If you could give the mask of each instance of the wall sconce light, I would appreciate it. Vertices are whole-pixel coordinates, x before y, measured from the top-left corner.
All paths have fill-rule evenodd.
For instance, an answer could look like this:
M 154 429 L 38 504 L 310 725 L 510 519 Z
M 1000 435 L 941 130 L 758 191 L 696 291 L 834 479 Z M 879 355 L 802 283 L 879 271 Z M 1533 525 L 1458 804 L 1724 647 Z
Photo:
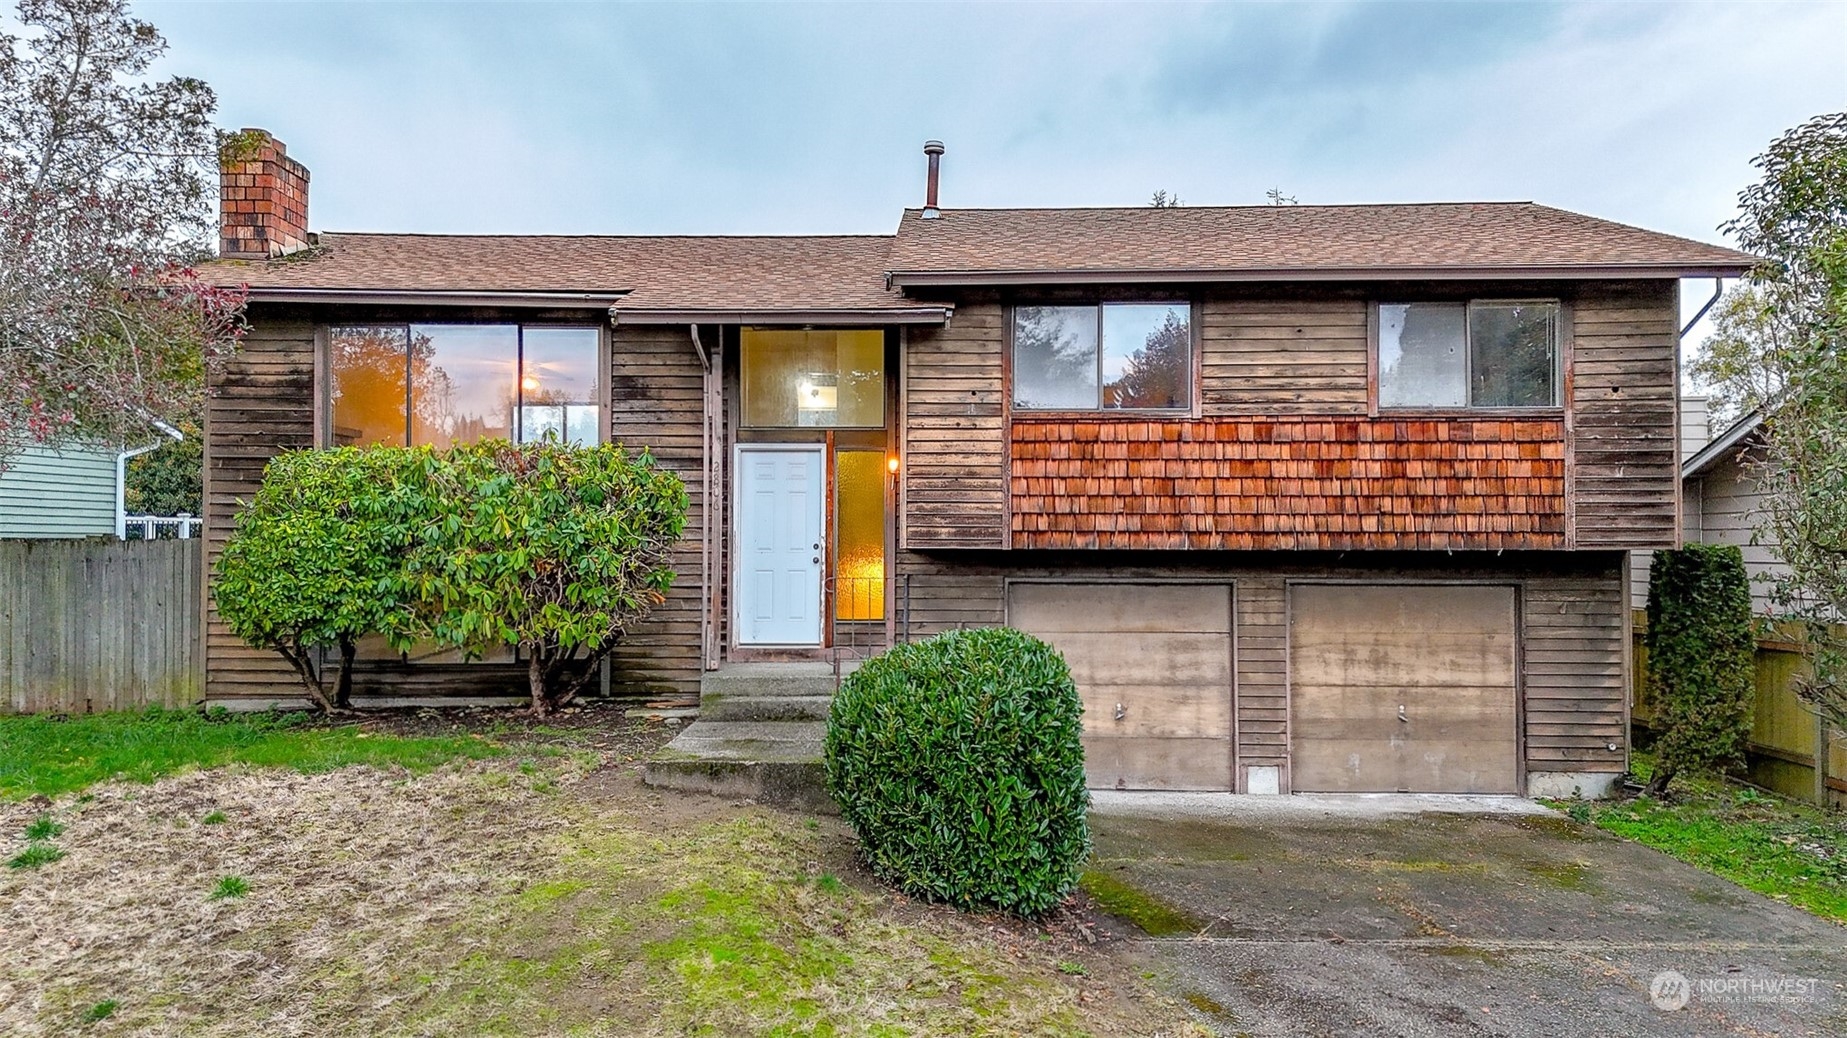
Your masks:
M 895 475 L 899 472 L 900 466 L 899 458 L 895 455 L 889 455 L 887 461 L 887 468 L 889 474 Z

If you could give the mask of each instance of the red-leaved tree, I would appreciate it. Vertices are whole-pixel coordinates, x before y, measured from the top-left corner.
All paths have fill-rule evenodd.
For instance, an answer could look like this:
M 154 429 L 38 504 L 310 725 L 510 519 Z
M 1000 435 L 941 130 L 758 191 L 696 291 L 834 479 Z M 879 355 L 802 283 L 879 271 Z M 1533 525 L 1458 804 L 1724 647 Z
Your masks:
M 150 81 L 146 72 L 167 45 L 153 26 L 130 17 L 124 0 L 22 0 L 17 9 L 18 34 L 0 34 L 0 470 L 22 445 L 78 439 L 115 444 L 147 439 L 151 418 L 175 423 L 200 413 L 207 374 L 234 350 L 241 333 L 244 292 L 206 284 L 191 267 L 210 252 L 221 141 L 210 120 L 216 97 L 201 80 L 184 77 Z

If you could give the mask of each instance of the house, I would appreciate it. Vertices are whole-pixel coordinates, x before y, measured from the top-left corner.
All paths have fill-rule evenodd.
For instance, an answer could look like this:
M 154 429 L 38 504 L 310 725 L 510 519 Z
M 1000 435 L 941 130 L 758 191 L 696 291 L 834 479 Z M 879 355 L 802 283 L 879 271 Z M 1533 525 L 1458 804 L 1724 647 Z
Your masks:
M 1771 615 L 1776 581 L 1788 571 L 1777 556 L 1774 541 L 1763 528 L 1762 495 L 1757 468 L 1763 462 L 1765 431 L 1762 411 L 1747 412 L 1714 437 L 1711 433 L 1705 397 L 1685 397 L 1682 401 L 1682 478 L 1683 538 L 1688 542 L 1735 545 L 1741 549 L 1750 581 L 1754 611 L 1761 616 Z M 1632 606 L 1639 610 L 1646 608 L 1649 583 L 1650 552 L 1637 552 L 1632 564 Z
M 1628 553 L 1679 543 L 1678 279 L 1738 275 L 1755 261 L 1735 251 L 1527 203 L 1201 208 L 959 210 L 939 205 L 933 141 L 925 206 L 904 212 L 893 235 L 753 237 L 467 236 L 308 232 L 308 172 L 274 140 L 223 176 L 224 241 L 211 277 L 249 287 L 250 334 L 207 406 L 206 538 L 215 554 L 276 451 L 332 443 L 432 443 L 548 432 L 644 447 L 685 478 L 694 504 L 669 600 L 623 644 L 610 689 L 692 697 L 708 673 L 752 662 L 816 660 L 961 626 L 1009 624 L 1043 635 L 1066 653 L 1084 696 L 1092 782 L 1105 787 L 1255 791 L 1601 792 L 1627 764 Z M 354 677 L 361 702 L 462 701 L 515 694 L 520 672 L 508 662 L 373 654 Z M 232 706 L 294 700 L 293 675 L 279 658 L 241 645 L 208 613 L 207 699 Z
M 178 438 L 181 433 L 164 423 L 155 423 L 159 431 L 150 431 L 150 443 L 122 449 L 85 443 L 69 443 L 56 447 L 34 444 L 22 448 L 0 471 L 0 539 L 45 538 L 126 537 L 129 524 L 126 505 L 126 462 L 165 443 L 162 435 Z M 181 533 L 190 531 L 184 520 L 178 520 Z M 172 526 L 176 520 L 159 520 Z

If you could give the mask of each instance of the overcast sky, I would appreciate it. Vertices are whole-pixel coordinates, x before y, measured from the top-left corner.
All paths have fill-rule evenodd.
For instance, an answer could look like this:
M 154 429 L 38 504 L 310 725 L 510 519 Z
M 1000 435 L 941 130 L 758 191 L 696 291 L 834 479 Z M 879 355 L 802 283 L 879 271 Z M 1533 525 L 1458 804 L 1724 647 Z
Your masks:
M 310 222 L 318 230 L 614 233 L 891 232 L 901 207 L 922 202 L 922 140 L 944 139 L 944 206 L 1138 205 L 1163 188 L 1192 204 L 1260 204 L 1273 186 L 1305 203 L 1527 199 L 1713 241 L 1758 153 L 1775 134 L 1818 113 L 1847 107 L 1847 3 L 1334 4 L 706 5 L 145 2 L 135 6 L 172 44 L 162 70 L 201 76 L 218 91 L 222 124 L 270 129 L 313 171 Z

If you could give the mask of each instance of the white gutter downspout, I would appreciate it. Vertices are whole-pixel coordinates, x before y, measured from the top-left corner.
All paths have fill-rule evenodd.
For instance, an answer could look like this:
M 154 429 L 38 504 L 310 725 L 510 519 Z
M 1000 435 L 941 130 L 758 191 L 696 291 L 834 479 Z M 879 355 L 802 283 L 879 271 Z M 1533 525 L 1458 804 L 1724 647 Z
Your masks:
M 127 460 L 150 452 L 164 445 L 166 441 L 157 440 L 147 445 L 119 452 L 116 457 L 115 474 L 116 505 L 115 514 L 115 535 L 118 540 L 125 540 L 126 524 L 125 489 L 125 469 Z M 184 440 L 184 434 L 173 426 L 158 419 L 151 419 L 152 424 L 174 442 Z

